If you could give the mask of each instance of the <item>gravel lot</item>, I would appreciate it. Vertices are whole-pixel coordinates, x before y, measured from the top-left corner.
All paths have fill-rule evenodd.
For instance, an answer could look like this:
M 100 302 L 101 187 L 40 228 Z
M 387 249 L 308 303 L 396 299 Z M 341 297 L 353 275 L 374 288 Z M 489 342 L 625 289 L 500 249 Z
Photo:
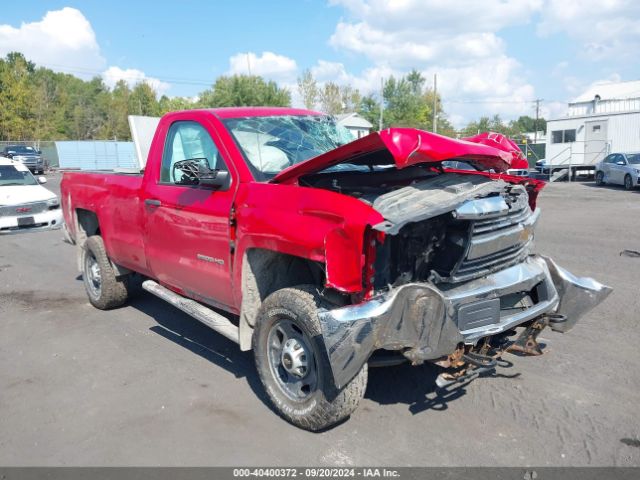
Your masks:
M 448 465 L 553 465 L 640 465 L 640 333 L 640 259 L 618 255 L 624 249 L 640 250 L 640 191 L 626 192 L 619 188 L 598 188 L 589 183 L 548 185 L 540 197 L 543 214 L 537 233 L 537 248 L 576 274 L 593 276 L 615 288 L 612 295 L 567 335 L 544 331 L 543 336 L 549 351 L 539 358 L 507 357 L 514 365 L 441 397 L 434 390 L 435 368 L 427 366 L 378 369 L 371 371 L 366 397 L 350 420 L 326 432 L 315 435 L 292 427 L 272 412 L 265 402 L 250 353 L 240 353 L 235 345 L 155 297 L 144 294 L 122 309 L 100 312 L 89 305 L 75 266 L 75 249 L 62 241 L 61 231 L 0 236 L 0 465 Z M 49 174 L 50 188 L 58 192 L 60 176 Z

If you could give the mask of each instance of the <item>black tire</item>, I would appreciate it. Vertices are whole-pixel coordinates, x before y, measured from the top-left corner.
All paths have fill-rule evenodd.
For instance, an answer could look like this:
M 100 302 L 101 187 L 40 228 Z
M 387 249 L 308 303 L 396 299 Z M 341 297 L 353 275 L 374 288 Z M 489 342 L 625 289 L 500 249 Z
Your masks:
M 631 175 L 627 174 L 624 178 L 624 188 L 627 190 L 633 190 L 634 187 L 633 182 Z
M 357 407 L 365 392 L 367 380 L 367 364 L 341 391 L 336 391 L 332 378 L 331 368 L 322 343 L 322 334 L 317 312 L 324 304 L 315 287 L 310 285 L 302 285 L 294 287 L 281 289 L 268 296 L 263 303 L 259 311 L 253 336 L 253 349 L 256 366 L 260 379 L 273 406 L 284 419 L 301 428 L 312 431 L 322 430 L 335 424 L 348 417 Z M 278 354 L 274 354 L 273 346 L 268 346 L 273 334 L 285 322 L 292 329 L 300 333 L 305 348 L 303 357 L 311 357 L 306 378 L 311 378 L 311 370 L 315 365 L 314 382 L 315 388 L 308 386 L 308 392 L 303 392 L 301 398 L 293 398 L 278 372 L 284 373 L 288 378 L 294 377 L 285 372 L 284 355 L 280 367 L 274 367 L 272 359 L 278 358 Z
M 88 238 L 84 245 L 84 249 L 82 261 L 83 271 L 83 278 L 86 290 L 90 303 L 95 307 L 102 310 L 112 309 L 123 305 L 127 299 L 128 295 L 128 276 L 121 278 L 117 278 L 107 255 L 102 238 L 97 235 Z
M 597 171 L 595 177 L 595 181 L 596 185 L 601 186 L 605 184 L 604 179 L 604 175 L 602 171 Z

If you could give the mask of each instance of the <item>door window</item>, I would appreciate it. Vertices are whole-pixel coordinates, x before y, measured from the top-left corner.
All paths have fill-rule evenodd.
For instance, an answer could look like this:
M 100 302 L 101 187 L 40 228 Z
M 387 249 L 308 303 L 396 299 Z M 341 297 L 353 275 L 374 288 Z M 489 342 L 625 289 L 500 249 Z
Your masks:
M 203 126 L 196 122 L 190 121 L 180 121 L 172 124 L 168 132 L 164 150 L 160 178 L 160 182 L 165 183 L 183 185 L 193 184 L 192 179 L 180 168 L 176 168 L 176 163 L 190 160 L 197 164 L 201 164 L 213 170 L 229 171 L 210 135 Z
M 614 157 L 613 163 L 619 164 L 617 163 L 621 162 L 624 164 L 626 164 L 626 162 L 623 155 L 619 154 L 615 154 Z

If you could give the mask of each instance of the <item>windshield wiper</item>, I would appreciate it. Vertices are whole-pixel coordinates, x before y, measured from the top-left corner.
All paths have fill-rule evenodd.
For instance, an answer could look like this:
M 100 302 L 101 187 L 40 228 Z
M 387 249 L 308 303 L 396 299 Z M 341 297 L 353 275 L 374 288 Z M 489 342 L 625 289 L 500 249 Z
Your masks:
M 21 183 L 11 182 L 13 183 L 8 183 L 0 184 L 0 186 L 20 186 L 25 185 L 27 184 Z

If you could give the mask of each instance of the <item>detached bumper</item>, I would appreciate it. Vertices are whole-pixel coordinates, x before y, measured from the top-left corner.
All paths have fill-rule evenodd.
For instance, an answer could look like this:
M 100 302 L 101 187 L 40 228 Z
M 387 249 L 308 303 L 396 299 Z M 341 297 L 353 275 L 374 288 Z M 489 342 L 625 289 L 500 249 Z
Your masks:
M 407 284 L 362 304 L 323 311 L 319 314 L 326 348 L 337 387 L 341 388 L 358 372 L 375 349 L 401 350 L 408 359 L 415 362 L 435 359 L 452 353 L 459 343 L 474 344 L 482 338 L 503 332 L 548 313 L 559 313 L 567 316 L 567 321 L 552 328 L 565 332 L 571 329 L 582 316 L 606 298 L 612 289 L 589 278 L 578 278 L 557 265 L 551 259 L 540 256 L 530 256 L 522 263 L 479 279 L 457 285 L 438 288 L 430 284 L 422 283 Z

